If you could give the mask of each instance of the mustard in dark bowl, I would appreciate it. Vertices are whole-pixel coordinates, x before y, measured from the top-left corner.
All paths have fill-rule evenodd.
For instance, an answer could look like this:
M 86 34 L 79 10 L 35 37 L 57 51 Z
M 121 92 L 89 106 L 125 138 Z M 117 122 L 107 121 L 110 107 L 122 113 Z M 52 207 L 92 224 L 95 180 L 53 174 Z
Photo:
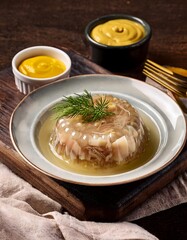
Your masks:
M 152 35 L 152 31 L 150 25 L 144 20 L 133 16 L 122 14 L 112 14 L 114 15 L 109 15 L 98 18 L 92 21 L 86 26 L 85 31 L 85 35 L 90 45 L 91 53 L 91 59 L 96 63 L 104 67 L 109 70 L 114 71 L 124 71 L 128 69 L 134 69 L 140 67 L 144 62 L 146 58 L 148 50 L 149 43 Z

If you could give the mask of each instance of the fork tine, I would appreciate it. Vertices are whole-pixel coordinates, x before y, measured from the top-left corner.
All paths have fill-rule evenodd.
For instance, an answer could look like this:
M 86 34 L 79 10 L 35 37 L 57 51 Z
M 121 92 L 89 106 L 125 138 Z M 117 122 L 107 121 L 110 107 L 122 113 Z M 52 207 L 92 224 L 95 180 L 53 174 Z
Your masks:
M 145 64 L 144 69 L 145 69 L 158 77 L 162 78 L 163 79 L 171 84 L 176 85 L 174 86 L 178 86 L 185 87 L 185 84 L 180 83 L 182 82 L 177 82 L 176 80 L 169 78 L 168 77 L 168 76 L 164 74 L 158 69 L 148 64 Z M 187 85 L 186 86 L 187 88 Z
M 183 88 L 183 92 L 182 90 L 180 91 L 174 86 L 173 86 L 165 81 L 161 79 L 162 78 L 157 76 L 145 69 L 143 69 L 143 73 L 148 77 L 160 84 L 165 87 L 169 90 L 173 92 L 179 96 L 184 97 L 186 97 L 186 92 Z
M 173 75 L 173 72 L 170 70 L 154 62 L 149 59 L 146 60 L 146 61 L 151 64 L 155 66 L 157 68 L 171 75 Z
M 175 76 L 174 77 L 174 73 L 168 69 L 148 59 L 147 59 L 145 63 L 145 66 L 147 66 L 157 71 L 165 76 L 171 80 L 175 81 L 182 85 L 187 85 L 187 83 L 186 79 L 182 78 L 184 77 L 179 78 Z

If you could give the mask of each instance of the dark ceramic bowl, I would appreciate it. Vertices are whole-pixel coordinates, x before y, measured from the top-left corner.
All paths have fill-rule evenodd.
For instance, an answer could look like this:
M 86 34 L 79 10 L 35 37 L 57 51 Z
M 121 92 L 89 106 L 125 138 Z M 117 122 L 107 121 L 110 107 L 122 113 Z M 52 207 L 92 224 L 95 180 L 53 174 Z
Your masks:
M 85 31 L 85 35 L 90 45 L 91 51 L 91 59 L 96 63 L 104 67 L 109 70 L 114 71 L 122 71 L 139 68 L 144 62 L 147 55 L 149 42 L 152 34 L 151 26 L 145 21 L 139 18 L 133 16 L 121 14 L 114 14 L 112 15 L 103 16 L 92 21 L 86 26 Z M 110 46 L 102 44 L 97 42 L 90 36 L 92 29 L 98 25 L 114 19 L 126 19 L 134 21 L 140 24 L 144 27 L 145 31 L 145 35 L 142 39 L 135 43 L 130 45 L 122 46 Z

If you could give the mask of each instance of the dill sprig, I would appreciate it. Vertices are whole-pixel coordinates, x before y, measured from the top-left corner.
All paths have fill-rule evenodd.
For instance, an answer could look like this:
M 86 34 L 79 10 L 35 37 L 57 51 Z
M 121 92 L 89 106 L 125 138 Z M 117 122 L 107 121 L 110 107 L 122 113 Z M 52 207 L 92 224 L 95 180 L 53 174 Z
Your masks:
M 65 116 L 70 117 L 74 117 L 79 115 L 83 117 L 82 118 L 83 122 L 92 122 L 100 120 L 108 116 L 110 116 L 114 114 L 114 113 L 109 111 L 108 108 L 109 101 L 104 97 L 102 97 L 98 98 L 94 103 L 91 93 L 90 93 L 86 90 L 85 89 L 83 95 L 77 94 L 74 95 L 76 96 L 72 96 L 64 97 L 64 100 L 63 100 L 58 103 L 53 107 L 53 111 L 55 115 L 56 118 L 58 119 Z

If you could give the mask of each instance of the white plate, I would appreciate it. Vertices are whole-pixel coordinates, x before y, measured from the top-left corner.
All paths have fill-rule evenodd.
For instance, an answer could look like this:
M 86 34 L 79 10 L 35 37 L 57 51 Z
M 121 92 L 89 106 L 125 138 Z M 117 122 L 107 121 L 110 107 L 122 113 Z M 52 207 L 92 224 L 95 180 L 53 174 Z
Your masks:
M 126 183 L 141 179 L 151 175 L 159 171 L 168 165 L 177 157 L 185 143 L 186 139 L 186 124 L 184 116 L 181 110 L 175 102 L 169 96 L 157 89 L 143 82 L 127 77 L 112 75 L 87 75 L 77 76 L 42 87 L 26 96 L 16 108 L 12 115 L 10 122 L 10 135 L 15 148 L 23 158 L 27 162 L 42 172 L 48 175 L 61 180 L 78 184 L 97 186 L 102 186 Z M 61 99 L 65 95 L 83 92 L 85 89 L 91 92 L 96 92 L 109 93 L 127 99 L 135 108 L 148 114 L 158 127 L 160 134 L 160 143 L 158 151 L 153 158 L 146 164 L 131 171 L 119 174 L 102 176 L 94 176 L 75 173 L 65 170 L 50 163 L 40 152 L 37 148 L 34 138 L 36 124 L 44 113 L 48 110 L 50 106 Z

